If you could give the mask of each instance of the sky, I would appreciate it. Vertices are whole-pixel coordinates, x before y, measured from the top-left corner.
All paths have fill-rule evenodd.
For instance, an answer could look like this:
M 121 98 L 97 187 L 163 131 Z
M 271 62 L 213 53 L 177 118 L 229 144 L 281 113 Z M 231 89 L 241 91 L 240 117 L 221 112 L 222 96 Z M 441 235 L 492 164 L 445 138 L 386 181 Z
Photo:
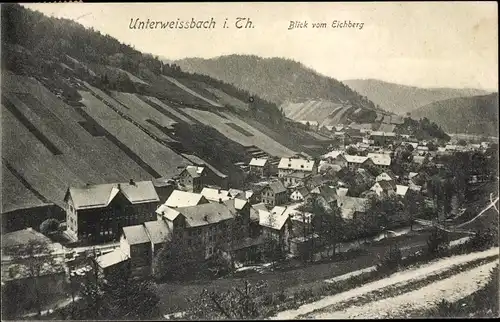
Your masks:
M 498 90 L 498 25 L 497 2 L 429 2 L 289 3 L 219 3 L 52 3 L 22 4 L 26 7 L 40 11 L 46 15 L 71 19 L 113 37 L 143 52 L 174 60 L 189 57 L 209 58 L 231 54 L 252 54 L 264 57 L 287 57 L 298 61 L 322 74 L 341 80 L 360 78 L 365 79 L 372 78 L 402 84 L 423 87 L 481 88 L 492 90 Z M 212 29 L 130 29 L 131 19 L 158 21 L 175 21 L 215 19 L 216 27 Z M 364 24 L 362 28 L 332 28 L 333 20 Z M 235 28 L 235 22 L 238 17 L 249 18 L 254 28 Z M 308 21 L 308 27 L 288 30 L 291 21 Z M 311 23 L 326 22 L 326 29 L 313 29 Z M 228 28 L 222 28 L 226 18 Z

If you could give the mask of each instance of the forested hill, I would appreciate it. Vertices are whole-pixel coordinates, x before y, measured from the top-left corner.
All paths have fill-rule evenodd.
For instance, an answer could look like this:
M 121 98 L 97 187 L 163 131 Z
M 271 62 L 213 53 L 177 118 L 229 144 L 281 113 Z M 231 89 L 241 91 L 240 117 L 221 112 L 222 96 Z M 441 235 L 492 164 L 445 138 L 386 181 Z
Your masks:
M 203 74 L 234 85 L 240 88 L 256 94 L 265 99 L 279 105 L 286 102 L 296 103 L 311 100 L 325 100 L 334 103 L 346 103 L 358 108 L 364 108 L 375 109 L 374 103 L 360 95 L 336 79 L 322 75 L 298 62 L 290 59 L 280 58 L 263 58 L 253 55 L 228 55 L 210 59 L 190 58 L 175 61 L 185 72 Z
M 82 63 L 76 72 L 81 80 L 96 81 L 93 78 L 106 74 L 107 78 L 115 78 L 111 69 L 117 68 L 143 79 L 153 78 L 163 75 L 189 78 L 193 80 L 206 82 L 220 88 L 246 103 L 251 98 L 253 106 L 273 120 L 280 118 L 281 114 L 277 106 L 262 99 L 258 96 L 211 78 L 201 75 L 192 75 L 184 73 L 177 65 L 164 63 L 156 56 L 142 53 L 110 36 L 102 34 L 98 31 L 91 28 L 87 29 L 80 24 L 68 19 L 48 17 L 39 12 L 27 9 L 19 5 L 2 5 L 2 69 L 12 70 L 17 74 L 44 77 L 53 69 L 55 63 L 59 68 L 62 61 L 64 69 L 67 65 L 68 57 Z M 122 90 L 132 91 L 133 87 L 128 84 L 118 84 Z M 154 91 L 155 83 L 150 86 L 142 86 L 142 91 Z M 128 79 L 117 79 L 121 83 L 128 82 Z M 157 94 L 161 95 L 161 91 L 156 91 Z
M 361 94 L 365 96 L 386 111 L 402 115 L 433 102 L 459 97 L 463 97 L 490 94 L 486 91 L 477 89 L 429 88 L 422 88 L 397 84 L 374 79 L 354 79 L 352 80 L 345 80 L 344 83 Z
M 498 92 L 488 95 L 456 98 L 435 102 L 413 111 L 411 117 L 416 118 L 425 117 L 436 123 L 448 133 L 466 133 L 498 137 L 499 123 L 498 124 L 499 110 Z

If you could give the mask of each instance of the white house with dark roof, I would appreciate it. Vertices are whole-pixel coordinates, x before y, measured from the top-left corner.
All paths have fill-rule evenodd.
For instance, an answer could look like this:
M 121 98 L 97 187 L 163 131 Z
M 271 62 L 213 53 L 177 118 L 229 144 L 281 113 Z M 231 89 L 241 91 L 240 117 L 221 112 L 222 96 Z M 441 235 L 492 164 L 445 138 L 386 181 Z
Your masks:
M 314 160 L 308 160 L 300 158 L 281 158 L 281 159 L 278 165 L 278 177 L 282 177 L 288 174 L 295 172 L 302 172 L 308 174 L 313 174 L 313 175 L 317 173 L 317 166 Z
M 290 196 L 290 200 L 297 202 L 302 201 L 306 201 L 306 202 L 312 198 L 312 196 L 306 187 L 299 187 L 295 189 L 294 190 Z
M 131 180 L 127 183 L 89 185 L 82 187 L 68 187 L 64 200 L 67 205 L 67 235 L 75 240 L 86 239 L 97 241 L 104 241 L 117 240 L 120 236 L 122 227 L 129 225 L 138 224 L 155 219 L 155 211 L 159 203 L 159 198 L 152 181 L 142 181 L 136 182 Z

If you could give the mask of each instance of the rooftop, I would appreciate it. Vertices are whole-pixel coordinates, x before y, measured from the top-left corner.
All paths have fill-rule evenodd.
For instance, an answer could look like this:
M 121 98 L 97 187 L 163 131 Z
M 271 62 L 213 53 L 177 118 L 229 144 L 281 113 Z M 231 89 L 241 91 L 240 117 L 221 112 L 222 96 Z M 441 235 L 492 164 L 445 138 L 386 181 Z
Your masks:
M 174 190 L 167 200 L 164 205 L 172 208 L 181 207 L 193 206 L 202 203 L 206 203 L 206 198 L 201 194 L 176 190 Z
M 127 241 L 130 245 L 134 245 L 139 244 L 151 242 L 146 231 L 146 228 L 142 225 L 135 225 L 133 226 L 129 226 L 123 227 L 123 233 Z
M 269 159 L 263 158 L 252 158 L 249 164 L 250 166 L 254 166 L 261 167 L 265 166 L 268 160 Z
M 122 262 L 128 259 L 129 257 L 125 254 L 118 248 L 106 254 L 100 256 L 96 259 L 99 266 L 103 268 L 105 268 L 113 266 Z
M 278 166 L 279 169 L 290 169 L 304 171 L 312 171 L 314 167 L 314 160 L 308 160 L 297 158 L 282 158 Z
M 102 208 L 108 206 L 120 191 L 130 203 L 135 204 L 154 202 L 159 202 L 159 198 L 153 185 L 152 181 L 143 181 L 135 182 L 131 180 L 130 182 L 124 183 L 89 185 L 82 188 L 71 187 L 66 191 L 65 201 L 67 201 L 70 196 L 73 201 L 74 206 L 77 210 L 82 209 Z

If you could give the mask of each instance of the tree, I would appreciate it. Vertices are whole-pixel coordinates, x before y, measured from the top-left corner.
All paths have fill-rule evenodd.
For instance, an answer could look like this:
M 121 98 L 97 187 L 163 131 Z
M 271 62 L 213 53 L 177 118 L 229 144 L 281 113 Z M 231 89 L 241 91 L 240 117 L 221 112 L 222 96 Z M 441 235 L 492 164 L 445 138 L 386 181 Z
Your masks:
M 172 238 L 172 240 L 166 241 L 159 252 L 155 256 L 153 260 L 153 275 L 156 280 L 177 280 L 189 277 L 187 273 L 192 273 L 196 271 L 193 267 L 197 261 L 196 258 L 204 258 L 204 253 L 202 254 L 201 248 L 195 250 L 188 247 L 182 239 L 178 238 Z M 202 273 L 200 270 L 196 273 Z
M 58 220 L 53 218 L 50 218 L 46 220 L 42 222 L 42 223 L 40 226 L 40 232 L 46 235 L 54 232 L 58 231 L 60 224 Z
M 39 316 L 42 310 L 42 306 L 45 298 L 44 295 L 44 291 L 39 284 L 39 281 L 42 276 L 62 270 L 64 264 L 56 259 L 53 250 L 48 242 L 37 240 L 31 240 L 21 246 L 4 248 L 3 254 L 11 257 L 12 267 L 16 267 L 21 274 L 26 276 L 24 277 L 33 282 L 34 301 L 33 305 L 37 310 Z
M 268 285 L 262 282 L 252 285 L 249 281 L 245 280 L 241 286 L 237 286 L 227 291 L 223 292 L 209 291 L 205 289 L 199 297 L 189 299 L 190 305 L 189 313 L 193 318 L 208 319 L 225 319 L 230 320 L 257 319 L 265 316 L 263 299 L 263 295 Z
M 348 146 L 350 147 L 347 147 L 346 152 L 346 154 L 351 155 L 357 155 L 358 151 L 352 146 Z
M 436 227 L 435 227 L 428 239 L 427 242 L 427 249 L 428 253 L 431 257 L 435 257 L 438 256 L 448 249 L 449 244 L 446 232 Z

